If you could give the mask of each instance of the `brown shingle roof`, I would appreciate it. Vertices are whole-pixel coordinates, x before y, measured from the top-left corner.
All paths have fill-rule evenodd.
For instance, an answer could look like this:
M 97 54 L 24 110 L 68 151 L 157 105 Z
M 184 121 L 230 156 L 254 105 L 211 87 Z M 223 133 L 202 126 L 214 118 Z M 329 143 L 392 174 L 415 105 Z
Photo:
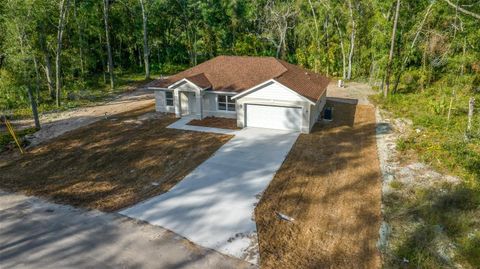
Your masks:
M 271 79 L 274 79 L 307 98 L 313 101 L 317 101 L 323 94 L 330 80 L 326 77 L 277 59 L 272 57 L 255 57 L 233 56 L 219 56 L 170 77 L 152 82 L 147 86 L 165 88 L 180 80 L 185 78 L 203 88 L 210 88 L 216 91 L 227 91 L 239 93 Z
M 317 101 L 321 97 L 325 91 L 330 81 L 330 79 L 325 76 L 312 72 L 298 66 L 279 60 L 279 62 L 285 66 L 289 70 L 280 76 L 274 79 L 295 91 L 301 95 L 313 101 Z
M 200 74 L 189 76 L 184 79 L 186 79 L 203 89 L 211 88 L 212 86 L 211 82 L 208 79 L 205 75 L 204 73 L 200 73 Z

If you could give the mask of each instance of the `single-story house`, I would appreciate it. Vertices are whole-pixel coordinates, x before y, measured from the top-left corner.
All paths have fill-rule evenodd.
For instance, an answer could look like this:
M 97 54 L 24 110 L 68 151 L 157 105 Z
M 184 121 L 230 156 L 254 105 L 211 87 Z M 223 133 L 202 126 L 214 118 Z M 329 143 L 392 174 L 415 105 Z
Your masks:
M 236 119 L 238 127 L 257 127 L 298 131 L 308 134 L 322 112 L 326 101 L 326 89 L 330 81 L 327 77 L 275 58 L 268 57 L 219 56 L 189 69 L 166 78 L 155 80 L 148 85 L 149 89 L 155 90 L 156 106 L 156 111 L 175 113 L 177 117 L 191 115 L 199 119 L 210 116 L 232 118 Z

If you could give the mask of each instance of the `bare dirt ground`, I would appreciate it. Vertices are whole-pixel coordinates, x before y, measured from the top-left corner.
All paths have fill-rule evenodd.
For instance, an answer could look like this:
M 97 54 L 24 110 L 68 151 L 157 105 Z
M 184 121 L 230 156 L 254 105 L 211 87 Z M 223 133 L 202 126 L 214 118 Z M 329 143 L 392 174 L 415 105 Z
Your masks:
M 334 119 L 331 123 L 323 122 L 316 125 L 311 134 L 302 134 L 299 138 L 280 169 L 264 194 L 255 212 L 259 237 L 261 268 L 380 268 L 381 264 L 380 254 L 376 246 L 381 220 L 381 176 L 376 146 L 375 127 L 375 107 L 368 105 L 357 105 L 328 101 L 328 106 L 334 106 Z M 279 212 L 296 219 L 292 222 L 279 219 L 274 212 Z
M 195 119 L 186 124 L 190 125 L 207 127 L 216 128 L 227 129 L 236 130 L 241 129 L 237 127 L 237 123 L 236 119 L 223 118 L 213 117 L 206 117 L 205 119 L 199 120 Z
M 345 87 L 342 88 L 337 86 L 337 81 L 330 83 L 328 87 L 327 94 L 327 99 L 343 102 L 349 102 L 353 104 L 367 105 L 371 104 L 368 98 L 368 96 L 372 95 L 376 93 L 368 84 L 357 82 L 350 82 L 346 83 Z
M 167 191 L 232 137 L 232 136 L 184 131 L 166 128 L 170 124 L 176 120 L 173 115 L 155 113 L 152 105 L 148 104 L 142 108 L 136 103 L 136 109 L 104 119 L 100 117 L 96 122 L 67 133 L 47 143 L 43 143 L 30 149 L 24 155 L 8 152 L 0 155 L 0 188 L 9 191 L 50 198 L 56 202 L 105 211 L 114 211 Z
M 62 112 L 45 114 L 40 117 L 42 128 L 41 130 L 37 132 L 29 139 L 32 146 L 42 143 L 67 132 L 92 123 L 109 116 L 128 111 L 151 104 L 154 104 L 154 99 L 153 92 L 144 88 L 125 93 L 120 95 L 114 99 L 98 105 L 78 108 Z M 19 120 L 17 121 L 13 121 L 12 123 L 16 129 L 20 129 L 33 126 L 32 120 Z

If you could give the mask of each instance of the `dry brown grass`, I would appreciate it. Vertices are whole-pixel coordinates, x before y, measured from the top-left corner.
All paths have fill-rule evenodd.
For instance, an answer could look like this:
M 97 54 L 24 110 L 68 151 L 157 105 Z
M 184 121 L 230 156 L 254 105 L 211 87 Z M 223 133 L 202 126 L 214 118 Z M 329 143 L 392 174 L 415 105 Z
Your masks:
M 236 119 L 223 118 L 217 117 L 206 117 L 205 119 L 199 120 L 195 119 L 189 122 L 188 125 L 200 126 L 207 127 L 218 128 L 235 130 L 241 128 L 237 127 L 237 123 Z
M 49 143 L 37 146 L 22 157 L 11 153 L 0 155 L 0 188 L 11 191 L 50 198 L 57 202 L 83 207 L 98 209 L 104 211 L 115 211 L 167 191 L 232 137 L 231 136 L 183 131 L 164 128 L 176 120 L 172 115 L 164 115 L 150 118 L 138 117 L 154 110 L 152 105 L 109 118 L 65 134 Z
M 256 215 L 262 268 L 379 268 L 381 264 L 376 245 L 381 218 L 381 188 L 379 164 L 376 149 L 374 108 L 370 106 L 357 106 L 348 104 L 334 103 L 334 122 L 317 124 L 311 134 L 300 136 L 284 163 L 267 189 L 256 211 Z M 275 216 L 275 211 L 281 212 L 296 219 L 293 223 L 280 220 Z

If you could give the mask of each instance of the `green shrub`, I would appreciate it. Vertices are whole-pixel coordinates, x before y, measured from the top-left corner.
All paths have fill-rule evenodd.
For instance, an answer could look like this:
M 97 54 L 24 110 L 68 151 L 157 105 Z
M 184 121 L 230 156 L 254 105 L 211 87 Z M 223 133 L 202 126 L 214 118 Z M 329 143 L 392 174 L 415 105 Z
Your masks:
M 465 236 L 461 239 L 459 243 L 461 250 L 462 255 L 461 259 L 462 258 L 471 264 L 473 264 L 480 265 L 480 231 L 476 231 L 469 234 Z
M 477 74 L 474 78 L 471 84 L 470 89 L 471 93 L 476 94 L 480 94 L 480 74 Z
M 412 71 L 405 72 L 402 76 L 400 81 L 401 83 L 401 87 L 399 92 L 409 93 L 414 92 L 415 92 L 421 89 L 422 85 L 422 75 L 421 70 L 410 70 Z
M 402 182 L 398 181 L 393 181 L 390 183 L 390 187 L 394 189 L 400 189 L 405 185 Z

